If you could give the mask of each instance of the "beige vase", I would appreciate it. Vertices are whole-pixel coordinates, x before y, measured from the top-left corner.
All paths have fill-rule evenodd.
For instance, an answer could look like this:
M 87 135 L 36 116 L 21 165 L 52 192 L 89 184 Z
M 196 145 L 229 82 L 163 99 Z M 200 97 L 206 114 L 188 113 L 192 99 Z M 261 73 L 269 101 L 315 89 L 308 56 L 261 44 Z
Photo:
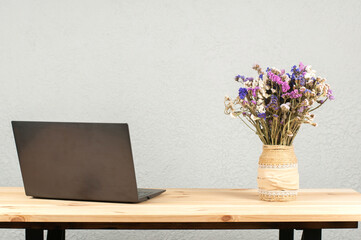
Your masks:
M 263 145 L 263 151 L 259 159 L 258 178 L 257 177 L 259 195 L 260 199 L 266 201 L 289 201 L 296 200 L 297 194 L 299 187 L 299 179 L 297 159 L 294 152 L 293 146 L 275 145 Z

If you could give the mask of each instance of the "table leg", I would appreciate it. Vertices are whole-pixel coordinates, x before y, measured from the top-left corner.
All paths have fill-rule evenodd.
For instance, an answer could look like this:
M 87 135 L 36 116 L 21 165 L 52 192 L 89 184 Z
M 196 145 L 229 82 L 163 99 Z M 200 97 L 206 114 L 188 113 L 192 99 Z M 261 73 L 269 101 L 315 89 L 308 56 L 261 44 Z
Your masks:
M 322 236 L 322 229 L 304 229 L 303 232 L 301 240 L 321 240 Z
M 26 229 L 25 232 L 25 239 L 28 240 L 43 240 L 44 238 L 44 234 L 43 229 Z
M 65 240 L 65 231 L 64 229 L 62 230 L 48 230 L 47 236 L 47 240 Z
M 294 240 L 294 229 L 280 229 L 279 232 L 279 240 Z

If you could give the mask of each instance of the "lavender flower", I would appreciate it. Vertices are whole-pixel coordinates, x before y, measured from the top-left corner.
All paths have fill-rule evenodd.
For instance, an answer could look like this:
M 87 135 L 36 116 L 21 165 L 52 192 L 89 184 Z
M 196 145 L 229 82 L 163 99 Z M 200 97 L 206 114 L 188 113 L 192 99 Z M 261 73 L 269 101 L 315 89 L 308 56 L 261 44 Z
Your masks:
M 306 80 L 303 76 L 299 78 L 300 85 L 305 86 L 306 82 Z
M 242 88 L 242 86 L 239 90 L 239 95 L 240 99 L 244 99 L 248 93 L 247 89 L 246 88 Z
M 260 118 L 264 118 L 262 119 L 266 120 L 266 113 L 259 113 L 258 116 Z
M 236 75 L 238 76 L 235 76 L 235 81 L 239 81 L 239 79 L 242 79 L 244 82 L 245 78 L 245 77 L 240 75 Z
M 336 98 L 332 95 L 333 93 L 334 92 L 330 89 L 329 88 L 327 92 L 327 96 L 330 100 L 334 100 Z
M 276 111 L 279 109 L 278 100 L 279 99 L 275 96 L 273 95 L 272 94 L 271 99 L 270 103 L 266 106 L 266 109 L 272 109 Z

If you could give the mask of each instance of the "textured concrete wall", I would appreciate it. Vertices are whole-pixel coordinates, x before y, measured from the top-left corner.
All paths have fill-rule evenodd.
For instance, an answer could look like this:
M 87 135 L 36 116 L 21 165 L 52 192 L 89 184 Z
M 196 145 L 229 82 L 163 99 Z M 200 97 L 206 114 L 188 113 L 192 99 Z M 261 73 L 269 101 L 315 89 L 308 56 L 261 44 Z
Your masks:
M 158 0 L 135 0 L 61 1 L 37 0 L 26 1 L 0 0 L 0 186 L 23 186 L 10 125 L 11 120 L 90 121 L 101 122 L 129 122 L 139 187 L 256 188 L 257 161 L 261 151 L 261 142 L 242 123 L 223 114 L 223 96 L 228 94 L 236 97 L 238 85 L 232 80 L 235 74 L 253 74 L 252 63 L 288 68 L 300 61 L 313 65 L 320 75 L 326 77 L 334 90 L 336 98 L 315 113 L 319 127 L 304 126 L 295 141 L 295 150 L 299 160 L 301 188 L 351 188 L 361 191 L 361 163 L 360 91 L 361 33 L 361 1 L 254 1 L 184 0 L 180 1 Z M 146 239 L 277 239 L 277 231 L 244 231 L 68 231 L 69 239 L 142 239 L 147 234 Z M 325 239 L 360 239 L 360 230 L 325 230 Z M 23 230 L 0 230 L 0 239 L 21 239 Z

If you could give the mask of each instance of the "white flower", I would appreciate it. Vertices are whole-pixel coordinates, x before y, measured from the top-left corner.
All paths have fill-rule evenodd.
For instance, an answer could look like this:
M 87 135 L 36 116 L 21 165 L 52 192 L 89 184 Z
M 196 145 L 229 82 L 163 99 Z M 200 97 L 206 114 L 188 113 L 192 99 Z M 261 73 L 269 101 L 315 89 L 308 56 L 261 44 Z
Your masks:
M 264 85 L 263 81 L 259 81 L 258 84 L 258 86 L 261 88 L 259 89 L 264 89 Z
M 264 82 L 268 80 L 268 77 L 266 73 L 263 75 L 263 80 Z
M 252 83 L 252 88 L 254 88 L 258 86 L 259 84 L 258 83 L 258 79 L 255 79 Z
M 319 84 L 319 86 L 318 84 L 316 88 L 317 92 L 321 93 L 323 90 L 324 86 L 321 84 Z
M 289 102 L 284 104 L 283 104 L 280 106 L 282 110 L 282 111 L 286 112 L 290 110 L 290 103 Z
M 274 67 L 273 67 L 270 69 L 274 71 L 273 72 L 277 73 L 277 75 L 281 74 L 281 71 L 278 69 Z
M 250 81 L 246 81 L 244 84 L 245 87 L 247 88 L 251 88 L 252 86 L 252 82 Z
M 260 113 L 265 113 L 265 109 L 264 105 L 258 105 L 256 108 L 256 110 Z
M 265 92 L 263 94 L 264 98 L 269 98 L 271 96 Z
M 326 83 L 325 86 L 324 86 L 322 95 L 325 96 L 326 96 L 329 88 L 328 87 Z
M 311 114 L 309 113 L 305 115 L 305 119 L 306 118 L 310 121 L 312 122 L 314 119 L 314 114 Z
M 230 115 L 231 115 L 232 118 L 236 118 L 238 116 L 233 110 Z
M 290 79 L 287 74 L 286 76 L 285 74 L 285 79 L 284 77 L 285 82 L 289 83 Z
M 315 71 L 313 72 L 307 72 L 304 77 L 306 78 L 304 79 L 311 79 L 316 77 Z
M 263 97 L 258 97 L 257 101 L 257 105 L 264 105 L 264 101 Z
M 252 114 L 251 117 L 252 120 L 257 120 L 260 119 Z
M 308 65 L 305 70 L 306 70 L 305 79 L 309 79 L 316 78 L 316 71 L 314 70 L 312 70 L 312 66 L 310 65 Z
M 309 106 L 309 102 L 308 99 L 305 99 L 302 103 L 303 106 Z
M 225 96 L 224 105 L 225 103 L 225 114 L 231 114 L 231 117 L 232 115 L 235 110 L 235 106 L 230 97 L 229 96 Z
M 224 102 L 225 101 L 231 101 L 231 98 L 227 95 L 226 94 Z

